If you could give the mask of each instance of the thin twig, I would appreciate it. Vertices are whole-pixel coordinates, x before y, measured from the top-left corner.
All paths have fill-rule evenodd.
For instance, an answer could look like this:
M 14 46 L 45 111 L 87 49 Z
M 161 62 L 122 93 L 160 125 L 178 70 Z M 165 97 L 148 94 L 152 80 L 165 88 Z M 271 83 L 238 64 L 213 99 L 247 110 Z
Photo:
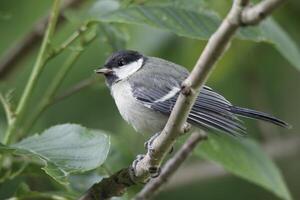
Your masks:
M 2 103 L 5 113 L 7 120 L 8 125 L 11 125 L 12 122 L 14 117 L 15 117 L 15 115 L 11 107 L 11 104 L 10 103 L 5 96 L 2 96 L 4 95 L 0 93 L 0 102 Z
M 71 96 L 92 85 L 97 82 L 98 82 L 98 80 L 92 77 L 93 78 L 87 78 L 79 82 L 67 89 L 61 94 L 55 97 L 51 104 L 54 104 L 59 102 L 66 98 L 70 97 Z
M 95 21 L 89 21 L 85 22 L 71 35 L 56 49 L 53 49 L 49 54 L 47 58 L 48 59 L 54 58 L 54 57 L 58 55 L 63 51 L 66 49 L 78 39 L 83 37 L 82 36 L 87 32 L 90 31 L 93 26 L 97 24 Z
M 248 4 L 250 0 L 235 0 L 232 7 L 227 16 L 216 31 L 211 37 L 188 78 L 183 82 L 181 92 L 178 98 L 167 123 L 160 135 L 153 141 L 151 151 L 148 151 L 144 158 L 137 163 L 134 173 L 135 176 L 130 176 L 131 174 L 130 168 L 122 169 L 122 179 L 118 179 L 118 174 L 115 174 L 110 178 L 105 179 L 106 182 L 112 181 L 119 190 L 117 191 L 124 191 L 128 187 L 138 182 L 145 182 L 149 177 L 149 169 L 153 167 L 158 167 L 168 152 L 182 132 L 184 124 L 185 123 L 191 108 L 199 91 L 213 69 L 216 62 L 225 52 L 237 30 L 242 26 L 249 25 L 252 23 L 242 20 L 243 12 L 250 12 L 254 15 L 258 15 L 258 13 L 250 10 L 258 8 L 255 6 L 251 8 Z M 94 185 L 84 196 L 83 200 L 92 200 L 109 198 L 111 197 L 120 195 L 120 193 L 113 193 L 114 189 L 105 185 L 99 183 Z M 275 4 L 278 0 L 265 0 L 258 4 Z M 263 13 L 269 14 L 275 8 L 273 8 Z M 131 178 L 131 180 L 124 180 L 124 177 Z M 267 9 L 268 7 L 263 7 Z
M 94 33 L 94 34 L 91 38 L 87 39 L 83 39 L 81 40 L 80 49 L 82 50 L 74 51 L 73 51 L 65 61 L 61 68 L 59 70 L 56 75 L 52 80 L 49 86 L 38 105 L 37 105 L 35 110 L 27 120 L 27 123 L 23 126 L 22 131 L 23 132 L 18 135 L 19 138 L 22 133 L 26 133 L 30 129 L 45 110 L 52 104 L 54 100 L 54 96 L 55 96 L 58 90 L 68 73 L 72 68 L 74 64 L 79 58 L 82 54 L 86 48 L 85 47 L 91 43 L 97 37 L 97 33 Z
M 255 5 L 255 6 L 247 8 L 242 14 L 241 19 L 242 23 L 246 25 L 256 25 L 269 15 L 279 6 L 285 2 L 285 0 L 265 0 L 260 3 Z
M 18 123 L 21 121 L 24 114 L 29 104 L 29 100 L 31 97 L 33 93 L 33 91 L 36 86 L 37 81 L 39 77 L 39 76 L 43 70 L 45 65 L 45 60 L 49 46 L 49 42 L 51 39 L 54 32 L 58 17 L 59 13 L 60 5 L 61 1 L 59 0 L 55 0 L 52 7 L 49 22 L 44 36 L 43 41 L 31 74 L 25 88 L 17 107 L 16 112 L 16 118 L 13 119 L 4 136 L 3 143 L 6 144 L 9 142 L 11 134 L 14 133 L 17 128 Z
M 170 190 L 176 188 L 196 182 L 204 181 L 222 177 L 230 174 L 221 167 L 221 166 L 211 162 L 206 162 L 199 161 L 179 169 L 169 182 L 164 188 L 164 190 Z M 268 156 L 277 161 L 289 159 L 299 155 L 300 149 L 300 137 L 295 135 L 289 136 L 284 135 L 284 137 L 273 139 L 262 145 L 263 150 L 264 149 Z
M 15 44 L 3 54 L 0 59 L 0 79 L 2 79 L 6 77 L 15 67 L 18 63 L 30 53 L 39 43 L 42 38 L 46 28 L 46 26 L 49 20 L 49 15 L 45 16 L 41 19 L 34 25 L 32 30 L 27 34 L 19 41 Z M 63 16 L 63 12 L 68 9 L 78 7 L 82 3 L 85 1 L 81 0 L 65 0 L 63 5 L 61 11 L 58 16 L 58 20 L 57 25 L 61 25 L 64 21 L 65 23 L 65 19 Z
M 51 98 L 47 103 L 45 102 L 37 107 L 35 113 L 32 114 L 28 121 L 24 126 L 21 133 L 18 133 L 20 134 L 16 137 L 18 138 L 22 137 L 22 134 L 27 132 L 33 125 L 41 114 L 46 110 L 46 108 L 59 102 L 75 94 L 92 85 L 98 81 L 97 79 L 93 78 L 87 78 L 83 80 L 72 86 L 65 91 L 61 94 L 55 97 L 51 97 Z
M 203 141 L 203 140 L 207 139 L 206 133 L 203 131 L 199 131 L 201 132 L 194 132 L 183 145 L 173 157 L 169 160 L 166 163 L 162 169 L 161 173 L 158 178 L 153 179 L 148 183 L 146 185 L 136 196 L 135 199 L 138 200 L 145 200 L 155 195 L 156 192 L 160 189 L 162 185 L 168 182 L 169 178 L 173 175 L 192 152 L 199 142 Z

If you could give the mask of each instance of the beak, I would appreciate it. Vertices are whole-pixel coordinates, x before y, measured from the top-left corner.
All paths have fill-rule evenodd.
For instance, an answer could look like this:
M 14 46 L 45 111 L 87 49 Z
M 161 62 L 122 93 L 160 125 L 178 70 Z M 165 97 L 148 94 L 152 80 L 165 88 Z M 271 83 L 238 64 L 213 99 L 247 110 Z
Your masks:
M 106 68 L 100 68 L 98 69 L 97 70 L 96 68 L 95 73 L 100 74 L 105 74 L 103 75 L 109 74 L 113 72 L 113 70 Z

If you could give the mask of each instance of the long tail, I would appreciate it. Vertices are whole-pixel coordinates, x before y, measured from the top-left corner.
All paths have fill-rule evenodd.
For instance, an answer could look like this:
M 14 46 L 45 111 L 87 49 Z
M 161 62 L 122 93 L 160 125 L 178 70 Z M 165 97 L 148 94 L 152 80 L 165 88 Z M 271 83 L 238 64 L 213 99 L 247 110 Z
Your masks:
M 269 122 L 282 127 L 287 128 L 291 128 L 291 126 L 287 123 L 277 118 L 266 113 L 260 112 L 261 111 L 252 110 L 247 108 L 243 108 L 234 106 L 231 106 L 230 111 L 231 109 L 231 112 L 237 115 L 244 117 L 255 119 L 257 119 Z

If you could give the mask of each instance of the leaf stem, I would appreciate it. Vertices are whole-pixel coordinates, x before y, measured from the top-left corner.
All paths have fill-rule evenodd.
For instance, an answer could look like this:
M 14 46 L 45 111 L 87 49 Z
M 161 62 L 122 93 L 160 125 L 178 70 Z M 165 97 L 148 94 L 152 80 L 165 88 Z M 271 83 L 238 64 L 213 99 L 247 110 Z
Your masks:
M 49 55 L 48 59 L 52 58 L 58 55 L 64 50 L 68 47 L 79 38 L 83 35 L 82 34 L 86 33 L 92 25 L 96 23 L 95 21 L 87 21 L 76 31 L 60 45 L 60 47 L 56 49 Z
M 43 70 L 46 63 L 45 60 L 46 57 L 48 52 L 49 44 L 53 35 L 57 21 L 58 17 L 61 0 L 54 0 L 53 6 L 52 7 L 49 21 L 43 41 L 36 61 L 29 79 L 17 107 L 16 112 L 16 118 L 13 119 L 6 132 L 4 136 L 3 143 L 6 144 L 10 142 L 11 135 L 17 130 L 18 123 L 21 121 L 24 116 L 26 110 L 27 110 L 29 103 L 29 99 L 30 99 L 37 84 L 36 84 L 40 75 Z
M 46 108 L 52 104 L 55 99 L 55 95 L 69 71 L 71 70 L 75 63 L 83 52 L 84 50 L 83 46 L 84 47 L 91 43 L 96 37 L 97 35 L 96 32 L 93 36 L 87 39 L 82 39 L 81 42 L 80 46 L 80 50 L 74 51 L 71 53 L 62 66 L 56 74 L 47 90 L 41 101 L 37 106 L 36 111 L 29 118 L 27 122 L 24 126 L 22 132 L 22 133 L 26 133 L 34 124 L 42 113 L 46 110 Z M 85 31 L 87 30 L 89 29 L 85 29 Z
M 71 70 L 72 66 L 78 59 L 81 53 L 81 51 L 76 51 L 78 52 L 73 52 L 67 59 L 60 69 L 57 73 L 50 85 L 46 91 L 46 93 L 43 97 L 41 101 L 37 106 L 34 113 L 29 117 L 28 121 L 29 122 L 24 125 L 22 132 L 23 133 L 27 132 L 32 126 L 36 121 L 42 113 L 43 113 L 50 103 L 53 97 L 53 96 L 56 92 L 64 79 L 67 73 Z M 19 134 L 18 137 L 20 137 Z
M 96 83 L 96 82 L 100 82 L 99 80 L 93 77 L 88 78 L 84 79 L 77 83 L 71 86 L 64 91 L 63 92 L 63 93 L 56 96 L 51 103 L 52 104 L 58 103 L 59 102 L 69 97 L 74 94 L 79 92 L 84 89 Z M 104 86 L 104 84 L 101 85 L 102 82 L 97 85 L 100 86 Z
M 0 102 L 2 103 L 5 113 L 7 120 L 8 125 L 10 125 L 12 122 L 15 115 L 12 109 L 10 104 L 7 100 L 5 96 L 3 96 L 0 92 Z

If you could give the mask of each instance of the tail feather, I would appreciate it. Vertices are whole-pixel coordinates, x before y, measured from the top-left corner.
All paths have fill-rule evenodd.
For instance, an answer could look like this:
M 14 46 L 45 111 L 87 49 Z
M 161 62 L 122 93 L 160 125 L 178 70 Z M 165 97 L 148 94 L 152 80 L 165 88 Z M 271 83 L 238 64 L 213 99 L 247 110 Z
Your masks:
M 231 106 L 231 112 L 237 115 L 244 117 L 255 119 L 257 119 L 269 122 L 282 127 L 287 128 L 291 128 L 291 126 L 287 123 L 277 118 L 266 113 L 260 112 L 261 111 L 252 110 L 247 108 L 243 108 L 234 106 Z

